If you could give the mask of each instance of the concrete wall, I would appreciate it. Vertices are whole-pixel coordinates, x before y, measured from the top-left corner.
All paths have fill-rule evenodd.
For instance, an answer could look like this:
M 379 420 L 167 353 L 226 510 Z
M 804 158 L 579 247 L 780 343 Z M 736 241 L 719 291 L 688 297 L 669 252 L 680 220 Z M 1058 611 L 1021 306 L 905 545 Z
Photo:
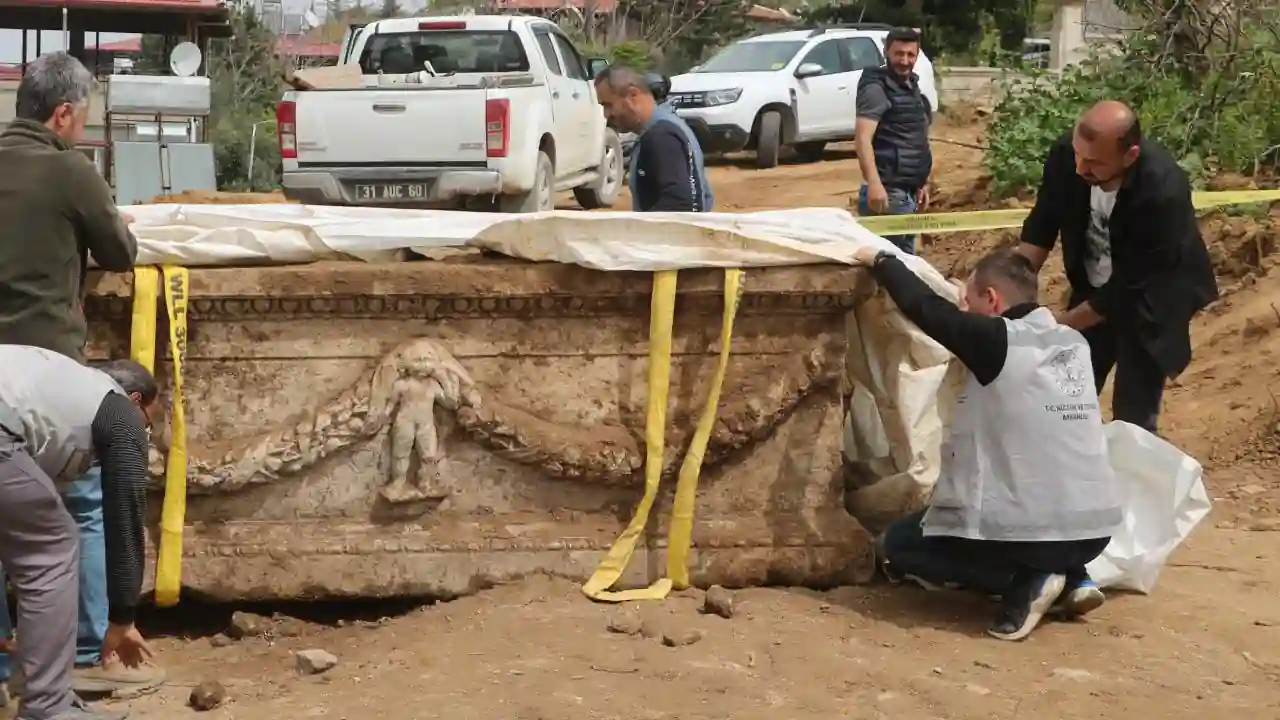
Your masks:
M 936 69 L 940 104 L 944 107 L 957 104 L 969 104 L 989 108 L 996 104 L 1001 86 L 1007 87 L 1007 81 L 1032 83 L 1029 77 L 1012 74 L 1007 70 L 988 67 L 947 67 Z
M 996 81 L 1006 72 L 997 68 L 983 67 L 947 67 L 936 69 L 939 101 L 943 108 L 960 103 L 989 107 L 996 103 Z

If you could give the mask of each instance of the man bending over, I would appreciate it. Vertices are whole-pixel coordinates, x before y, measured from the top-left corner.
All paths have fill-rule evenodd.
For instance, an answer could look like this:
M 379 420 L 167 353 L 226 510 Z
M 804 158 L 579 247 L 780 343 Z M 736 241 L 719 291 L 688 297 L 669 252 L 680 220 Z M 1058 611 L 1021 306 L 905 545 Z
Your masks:
M 76 651 L 79 534 L 59 495 L 58 488 L 81 477 L 96 456 L 102 470 L 109 622 L 101 652 L 104 658 L 116 655 L 127 666 L 137 666 L 150 657 L 150 649 L 133 625 L 143 577 L 149 427 L 156 408 L 157 387 L 144 367 L 125 359 L 94 369 L 53 351 L 22 345 L 0 345 L 0 480 L 0 558 L 17 590 L 19 616 L 17 650 L 26 679 L 18 720 L 104 720 L 112 716 L 89 711 L 72 693 L 71 680 Z
M 854 262 L 868 267 L 904 314 L 929 336 L 950 351 L 969 370 L 956 404 L 950 435 L 943 448 L 940 476 L 926 510 L 893 523 L 880 542 L 886 574 L 909 577 L 926 585 L 957 585 L 1003 597 L 1001 608 L 988 633 L 1003 640 L 1023 640 L 1055 605 L 1068 614 L 1083 614 L 1101 605 L 1102 595 L 1089 580 L 1084 566 L 1102 553 L 1123 518 L 1115 478 L 1110 465 L 1087 342 L 1078 331 L 1057 322 L 1052 311 L 1037 304 L 1037 277 L 1032 263 L 1012 250 L 999 250 L 981 259 L 965 284 L 960 308 L 938 295 L 891 253 L 867 247 L 856 254 Z

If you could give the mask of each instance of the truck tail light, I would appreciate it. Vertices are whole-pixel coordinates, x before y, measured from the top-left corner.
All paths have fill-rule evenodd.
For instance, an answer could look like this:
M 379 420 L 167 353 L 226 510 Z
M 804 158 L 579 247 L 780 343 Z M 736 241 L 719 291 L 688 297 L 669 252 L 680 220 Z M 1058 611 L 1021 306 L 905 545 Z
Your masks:
M 488 99 L 486 103 L 485 113 L 487 158 L 504 158 L 508 156 L 510 133 L 510 104 L 508 99 Z
M 289 100 L 279 102 L 276 109 L 277 130 L 281 159 L 297 159 L 296 114 L 296 102 Z
M 440 31 L 455 30 L 464 30 L 468 27 L 465 21 L 427 21 L 425 22 L 420 22 L 418 26 L 419 30 L 429 31 L 432 30 Z

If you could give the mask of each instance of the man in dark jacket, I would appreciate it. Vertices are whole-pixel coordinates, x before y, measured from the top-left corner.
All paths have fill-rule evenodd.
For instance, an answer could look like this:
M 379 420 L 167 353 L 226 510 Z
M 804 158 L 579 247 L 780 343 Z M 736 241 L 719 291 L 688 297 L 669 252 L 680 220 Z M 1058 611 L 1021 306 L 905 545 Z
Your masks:
M 18 88 L 15 119 L 0 136 L 0 343 L 45 347 L 82 361 L 87 332 L 82 306 L 87 259 L 90 254 L 103 269 L 122 272 L 132 269 L 138 246 L 116 206 L 109 186 L 87 155 L 73 149 L 83 136 L 94 78 L 80 62 L 66 53 L 51 53 L 30 63 Z
M 932 158 L 928 135 L 933 110 L 919 88 L 919 77 L 913 72 L 920 50 L 920 35 L 910 28 L 890 31 L 885 41 L 886 67 L 865 70 L 858 84 L 856 106 L 856 145 L 859 165 L 864 181 L 859 193 L 859 213 L 863 215 L 911 214 L 928 208 Z M 915 252 L 915 235 L 899 235 L 886 238 L 906 252 Z
M 1082 331 L 1089 343 L 1099 393 L 1112 369 L 1117 373 L 1112 402 L 1114 418 L 1156 432 L 1165 380 L 1181 373 L 1191 361 L 1189 326 L 1192 317 L 1219 296 L 1207 249 L 1198 229 L 1188 177 L 1168 151 L 1142 136 L 1140 122 L 1131 109 L 1117 101 L 1104 101 L 1087 110 L 1073 131 L 1056 141 L 1048 153 L 1036 204 L 1023 225 L 1020 250 L 1038 271 L 1061 235 L 1064 263 L 1071 290 L 1067 311 L 1059 312 L 1059 322 Z
M 621 131 L 635 133 L 638 137 L 634 150 L 630 178 L 633 212 L 710 212 L 714 199 L 706 174 L 703 154 L 694 134 L 685 122 L 668 106 L 657 102 L 650 84 L 643 75 L 626 66 L 610 66 L 596 77 L 595 84 L 599 101 L 611 126 Z

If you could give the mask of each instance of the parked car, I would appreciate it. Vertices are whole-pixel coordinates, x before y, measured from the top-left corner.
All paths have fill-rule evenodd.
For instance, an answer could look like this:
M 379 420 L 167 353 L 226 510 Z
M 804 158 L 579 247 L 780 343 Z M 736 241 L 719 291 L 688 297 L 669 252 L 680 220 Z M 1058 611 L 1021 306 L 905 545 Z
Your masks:
M 379 20 L 357 29 L 347 41 L 343 63 L 359 64 L 364 83 L 358 88 L 293 90 L 286 93 L 277 110 L 285 196 L 296 201 L 321 204 L 405 206 L 495 206 L 504 213 L 552 210 L 556 191 L 571 190 L 583 208 L 612 207 L 620 192 L 625 166 L 618 135 L 608 128 L 591 79 L 606 63 L 601 58 L 586 59 L 555 23 L 537 17 L 476 15 Z
M 718 153 L 755 150 L 758 168 L 776 166 L 782 146 L 791 146 L 803 160 L 817 161 L 828 142 L 852 140 L 855 134 L 857 85 L 863 71 L 884 65 L 883 43 L 892 26 L 876 24 L 851 25 L 779 32 L 751 37 L 731 44 L 691 72 L 671 78 L 670 103 L 695 132 L 705 153 Z M 928 57 L 922 51 L 916 65 L 922 92 L 933 108 L 939 107 L 934 72 Z

